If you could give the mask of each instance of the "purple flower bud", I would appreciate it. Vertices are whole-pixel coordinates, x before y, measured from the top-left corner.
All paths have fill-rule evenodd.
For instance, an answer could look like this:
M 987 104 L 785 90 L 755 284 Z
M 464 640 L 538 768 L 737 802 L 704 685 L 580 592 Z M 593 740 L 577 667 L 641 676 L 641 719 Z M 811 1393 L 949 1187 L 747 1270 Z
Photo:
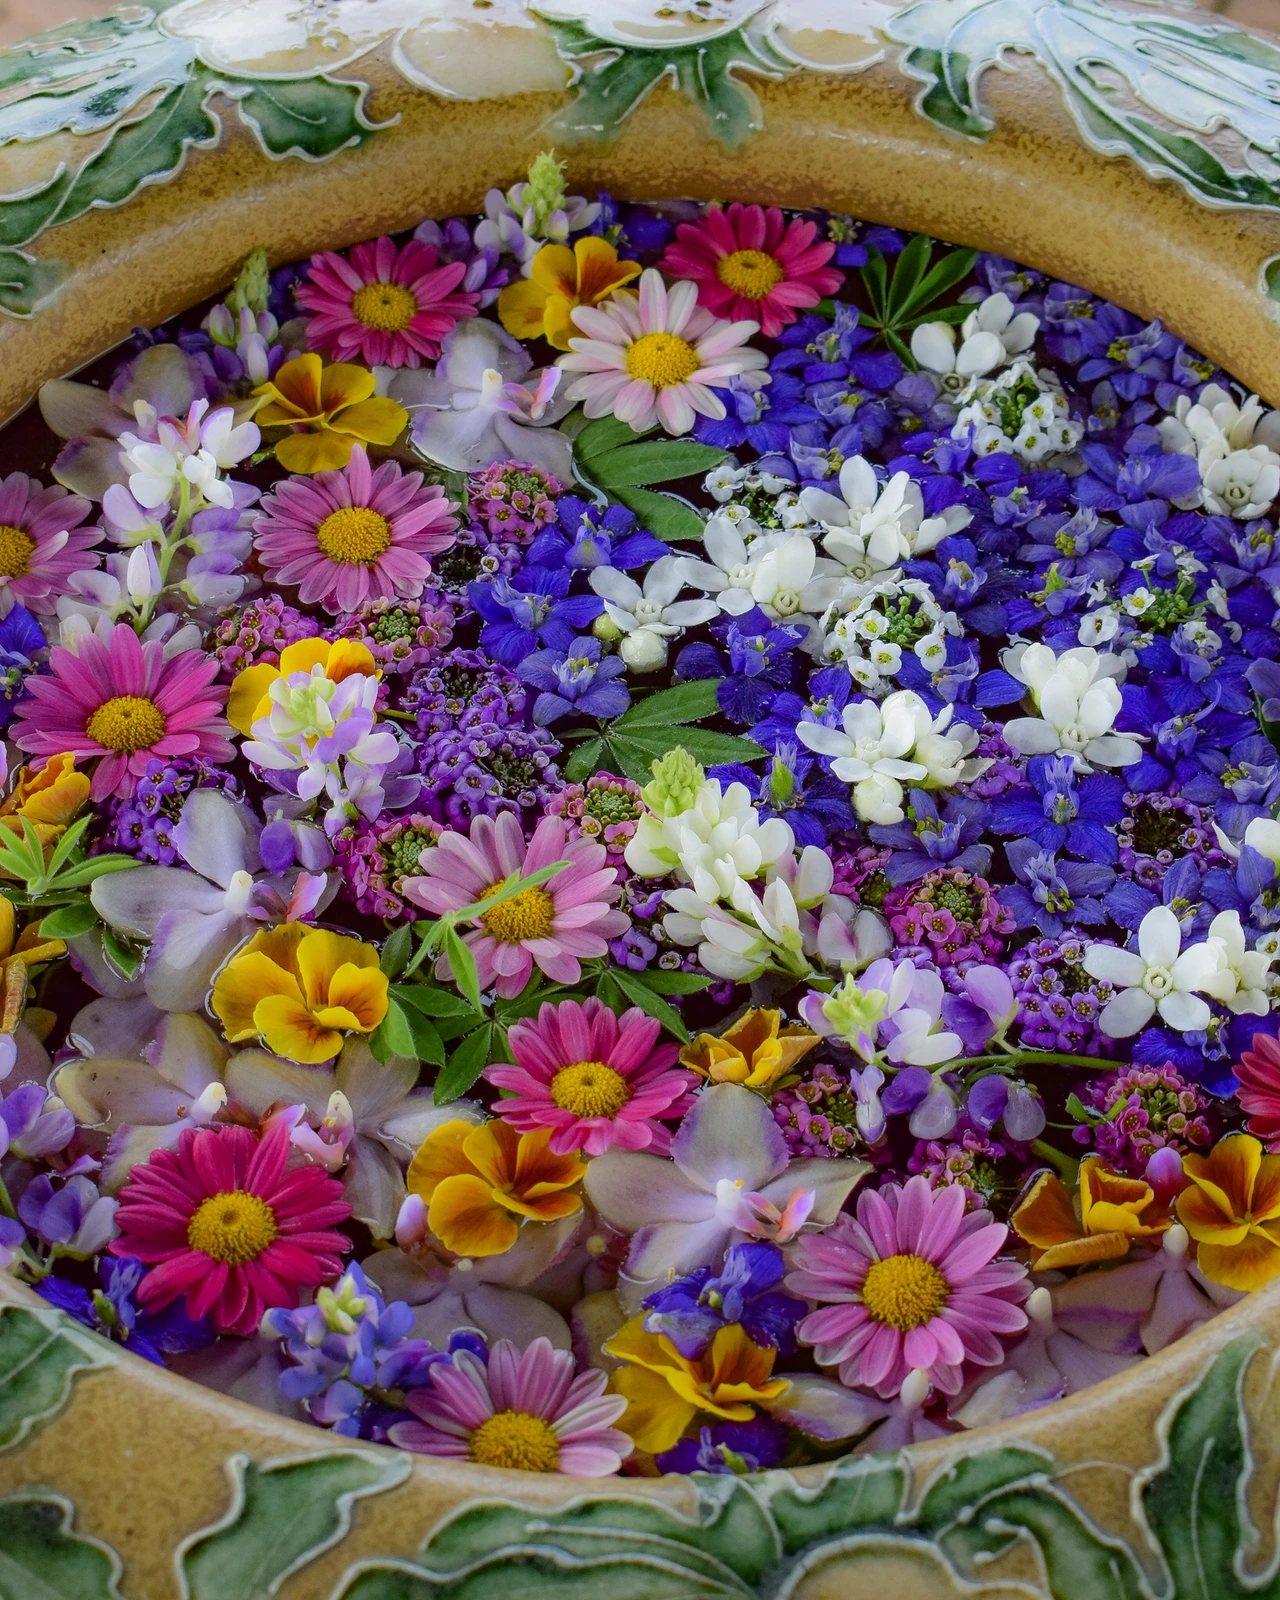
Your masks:
M 1038 1096 L 1025 1084 L 1014 1083 L 1009 1086 L 1007 1103 L 1004 1114 L 1005 1131 L 1010 1138 L 1022 1142 L 1027 1142 L 1037 1138 L 1044 1129 L 1046 1121 L 1044 1108 Z
M 895 1115 L 914 1111 L 929 1094 L 933 1081 L 932 1075 L 925 1067 L 911 1066 L 900 1071 L 881 1093 L 881 1104 L 888 1114 Z
M 952 1131 L 958 1118 L 958 1106 L 954 1095 L 946 1083 L 940 1078 L 933 1078 L 927 1094 L 911 1115 L 908 1126 L 913 1136 L 918 1139 L 941 1139 Z
M 284 873 L 295 863 L 296 851 L 293 830 L 289 820 L 278 818 L 266 824 L 258 841 L 259 853 L 264 867 L 269 873 Z
M 969 1092 L 966 1109 L 969 1117 L 976 1125 L 985 1131 L 991 1131 L 1005 1113 L 1010 1096 L 1010 1087 L 1007 1079 L 997 1073 L 992 1073 L 974 1083 Z

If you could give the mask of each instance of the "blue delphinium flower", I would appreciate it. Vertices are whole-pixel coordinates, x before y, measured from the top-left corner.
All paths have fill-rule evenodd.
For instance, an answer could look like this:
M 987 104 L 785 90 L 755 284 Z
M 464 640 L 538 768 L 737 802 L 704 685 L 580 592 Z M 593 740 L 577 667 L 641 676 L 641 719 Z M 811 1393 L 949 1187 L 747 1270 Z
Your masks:
M 578 629 L 589 625 L 603 612 L 604 603 L 596 594 L 569 595 L 572 572 L 533 566 L 520 571 L 512 580 L 499 575 L 490 582 L 473 582 L 468 585 L 468 597 L 484 622 L 480 637 L 481 646 L 502 664 L 513 668 L 541 644 L 551 649 L 567 650 Z
M 1257 730 L 1252 718 L 1219 709 L 1213 678 L 1204 687 L 1191 684 L 1188 680 L 1161 675 L 1144 685 L 1125 683 L 1121 689 L 1122 706 L 1115 723 L 1116 732 L 1141 734 L 1147 738 L 1140 761 L 1125 769 L 1124 778 L 1128 788 L 1140 794 L 1154 790 L 1179 793 L 1197 804 L 1212 804 L 1222 798 L 1225 789 L 1217 774 L 1225 765 L 1225 751 Z
M 778 1466 L 785 1459 L 789 1446 L 789 1433 L 782 1423 L 766 1415 L 761 1415 L 746 1423 L 723 1422 L 711 1427 L 702 1427 L 697 1438 L 683 1437 L 671 1449 L 654 1456 L 656 1466 L 663 1473 L 688 1473 L 698 1471 L 727 1475 L 741 1475 Z
M 33 615 L 22 606 L 15 603 L 6 616 L 0 620 L 0 729 L 7 725 L 18 703 L 26 697 L 25 680 L 36 670 L 36 656 L 48 647 L 43 631 Z
M 535 538 L 527 553 L 528 564 L 552 570 L 563 568 L 585 572 L 606 566 L 628 571 L 670 554 L 670 548 L 645 529 L 637 528 L 635 514 L 622 505 L 612 504 L 605 509 L 574 496 L 562 496 L 557 503 L 558 527 L 547 528 Z
M 1118 926 L 1136 932 L 1148 912 L 1162 905 L 1172 910 L 1178 919 L 1185 941 L 1202 938 L 1216 910 L 1225 908 L 1206 901 L 1202 873 L 1194 856 L 1187 855 L 1172 864 L 1160 878 L 1160 895 L 1144 885 L 1129 879 L 1120 879 L 1104 897 L 1104 903 L 1111 918 Z
M 972 796 L 946 796 L 940 811 L 934 795 L 923 789 L 912 789 L 909 796 L 909 817 L 897 825 L 870 825 L 868 832 L 874 843 L 890 846 L 894 851 L 884 870 L 887 881 L 894 886 L 914 882 L 943 865 L 983 876 L 991 860 L 991 847 L 978 842 L 988 822 L 990 810 L 986 803 Z
M 1106 546 L 1112 531 L 1111 525 L 1101 519 L 1091 505 L 1082 505 L 1070 514 L 1063 511 L 1035 518 L 1026 525 L 1027 542 L 1018 549 L 1018 559 L 1037 565 L 1053 563 L 1061 576 L 1067 578 L 1082 574 L 1092 583 L 1100 580 L 1112 582 L 1121 574 L 1124 562 Z
M 715 392 L 725 407 L 725 417 L 719 420 L 698 416 L 692 433 L 698 441 L 721 449 L 738 450 L 745 444 L 760 455 L 788 451 L 791 427 L 819 422 L 821 413 L 807 400 L 803 379 L 780 370 L 773 374 L 768 386 L 752 381 L 753 375 L 732 378 Z
M 998 898 L 1013 913 L 1019 929 L 1035 927 L 1048 936 L 1059 936 L 1068 924 L 1095 926 L 1106 922 L 1108 916 L 1101 896 L 1113 886 L 1116 876 L 1108 865 L 1059 862 L 1052 851 L 1046 851 L 1032 839 L 1019 839 L 1006 844 L 1006 857 L 1019 882 L 1000 889 Z
M 1080 382 L 1091 383 L 1105 377 L 1110 379 L 1120 397 L 1127 401 L 1150 394 L 1158 383 L 1169 378 L 1169 362 L 1176 340 L 1164 331 L 1157 320 L 1145 325 L 1138 317 L 1108 302 L 1094 302 L 1093 317 L 1078 319 L 1076 330 L 1084 358 L 1078 372 Z
M 711 767 L 707 774 L 725 784 L 738 781 L 746 785 L 762 819 L 777 817 L 789 825 L 799 845 L 823 846 L 839 832 L 856 826 L 847 784 L 824 773 L 816 758 L 792 743 L 779 742 L 762 773 L 740 763 Z
M 535 702 L 532 715 L 535 725 L 545 726 L 573 713 L 605 719 L 621 715 L 632 703 L 626 684 L 618 681 L 626 667 L 618 656 L 602 656 L 602 643 L 591 635 L 573 639 L 566 649 L 540 649 L 525 657 L 516 668 L 518 677 L 541 691 Z
M 990 827 L 998 834 L 1030 839 L 1044 850 L 1064 853 L 1089 861 L 1115 864 L 1119 849 L 1111 830 L 1124 816 L 1125 781 L 1113 775 L 1098 771 L 1078 779 L 1073 757 L 1033 757 L 1027 767 L 1027 785 L 1011 790 L 994 802 Z
M 1151 429 L 1146 430 L 1151 439 L 1131 437 L 1122 451 L 1103 443 L 1083 443 L 1079 450 L 1089 469 L 1074 481 L 1073 491 L 1077 504 L 1101 512 L 1118 512 L 1129 525 L 1144 527 L 1153 517 L 1161 521 L 1168 513 L 1166 502 L 1196 493 L 1200 486 L 1200 471 L 1194 456 L 1163 452 L 1158 435 Z
M 1205 872 L 1202 885 L 1204 897 L 1215 911 L 1237 910 L 1242 921 L 1260 933 L 1280 927 L 1280 865 L 1248 844 L 1243 844 L 1234 867 L 1214 867 Z
M 676 660 L 676 673 L 685 679 L 718 678 L 717 700 L 722 712 L 734 723 L 749 724 L 764 716 L 775 703 L 781 690 L 790 690 L 797 676 L 798 652 L 806 636 L 806 629 L 794 625 L 776 624 L 755 606 L 741 616 L 711 628 L 723 649 L 702 641 L 685 646 Z M 794 742 L 793 729 L 787 732 Z
M 160 1312 L 139 1311 L 132 1298 L 146 1270 L 142 1262 L 132 1257 L 103 1257 L 99 1267 L 100 1287 L 91 1290 L 69 1280 L 50 1275 L 36 1286 L 42 1297 L 94 1331 L 125 1346 L 132 1353 L 156 1365 L 163 1365 L 165 1356 L 187 1352 L 212 1343 L 216 1335 L 208 1318 L 194 1321 L 186 1315 L 182 1297 Z
M 804 1302 L 777 1290 L 786 1269 L 782 1252 L 771 1242 L 752 1242 L 731 1246 L 717 1275 L 707 1266 L 669 1284 L 644 1300 L 646 1330 L 666 1335 L 681 1355 L 692 1361 L 704 1353 L 722 1327 L 739 1323 L 753 1342 L 788 1356 L 795 1351 L 795 1324 L 807 1309 Z

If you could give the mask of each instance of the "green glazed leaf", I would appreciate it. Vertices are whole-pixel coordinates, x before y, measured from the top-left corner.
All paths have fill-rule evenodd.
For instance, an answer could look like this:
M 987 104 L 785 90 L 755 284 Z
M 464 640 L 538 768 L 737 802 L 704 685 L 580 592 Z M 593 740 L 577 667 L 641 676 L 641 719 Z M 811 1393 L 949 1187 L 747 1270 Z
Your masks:
M 111 1345 L 85 1333 L 56 1311 L 35 1311 L 19 1306 L 0 1307 L 0 1451 L 19 1443 L 35 1429 L 58 1413 L 69 1398 L 74 1375 L 113 1364 Z
M 0 249 L 0 308 L 12 316 L 28 318 L 51 301 L 67 276 L 64 263 L 52 258 L 34 258 L 17 249 Z
M 24 1492 L 0 1499 L 0 1600 L 122 1600 L 118 1584 L 123 1565 L 114 1550 L 97 1540 L 72 1532 L 76 1507 L 63 1497 L 45 1490 Z
M 893 1457 L 845 1457 L 817 1490 L 787 1489 L 773 1496 L 769 1505 L 786 1552 L 795 1552 L 819 1540 L 836 1538 L 862 1529 L 893 1528 L 905 1494 L 906 1481 L 902 1467 Z
M 223 1518 L 185 1539 L 176 1552 L 183 1600 L 270 1600 L 288 1577 L 344 1538 L 349 1529 L 355 1500 L 393 1488 L 409 1474 L 410 1461 L 387 1452 L 353 1450 L 261 1463 L 239 1453 L 226 1463 L 232 1491 L 232 1502 Z
M 305 77 L 296 79 L 262 79 L 249 82 L 224 81 L 219 87 L 237 101 L 241 118 L 253 129 L 266 152 L 275 157 L 299 155 L 316 161 L 364 142 L 376 126 L 368 121 L 363 109 L 369 86 L 321 77 Z

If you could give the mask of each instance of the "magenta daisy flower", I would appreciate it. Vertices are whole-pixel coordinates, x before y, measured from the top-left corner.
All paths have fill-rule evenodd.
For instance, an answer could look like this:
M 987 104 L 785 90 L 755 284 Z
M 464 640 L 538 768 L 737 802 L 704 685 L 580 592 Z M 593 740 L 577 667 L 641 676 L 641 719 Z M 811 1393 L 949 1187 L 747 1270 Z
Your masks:
M 495 1111 L 521 1133 L 551 1127 L 550 1149 L 558 1155 L 579 1149 L 594 1157 L 614 1147 L 668 1154 L 672 1137 L 658 1119 L 680 1117 L 693 1106 L 694 1073 L 673 1069 L 679 1045 L 657 1045 L 661 1025 L 636 1007 L 618 1017 L 597 997 L 581 1003 L 543 1004 L 537 1018 L 516 1023 L 507 1035 L 516 1066 L 493 1066 L 484 1074 L 491 1083 L 515 1096 L 497 1101 Z
M 331 612 L 355 613 L 371 602 L 417 597 L 431 574 L 430 556 L 452 547 L 456 537 L 456 508 L 439 485 L 424 486 L 421 472 L 405 473 L 391 460 L 372 470 L 364 447 L 356 445 L 346 468 L 282 479 L 262 502 L 264 515 L 255 527 L 255 547 L 266 569 L 266 582 L 297 587 L 301 604 L 321 604 Z
M 260 1138 L 248 1128 L 233 1126 L 184 1130 L 176 1150 L 156 1150 L 145 1165 L 134 1167 L 114 1217 L 120 1232 L 107 1247 L 116 1255 L 135 1257 L 152 1267 L 139 1284 L 137 1299 L 147 1310 L 159 1310 L 185 1294 L 187 1315 L 196 1320 L 210 1315 L 218 1332 L 254 1335 L 268 1307 L 297 1307 L 301 1288 L 311 1289 L 337 1278 L 349 1240 L 333 1228 L 352 1214 L 340 1183 L 316 1164 L 287 1169 L 291 1146 L 288 1126 L 281 1121 Z
M 21 471 L 0 479 L 0 616 L 7 615 L 16 602 L 37 613 L 53 614 L 58 597 L 67 591 L 72 575 L 98 567 L 98 558 L 91 549 L 102 536 L 100 527 L 79 527 L 91 510 L 90 501 L 59 486 L 44 487 Z
M 485 1363 L 468 1349 L 455 1350 L 448 1361 L 431 1366 L 428 1385 L 409 1392 L 405 1403 L 420 1421 L 395 1423 L 388 1431 L 392 1443 L 411 1451 L 509 1469 L 599 1478 L 616 1472 L 633 1447 L 629 1436 L 611 1426 L 627 1407 L 625 1397 L 606 1393 L 607 1374 L 593 1369 L 576 1376 L 573 1354 L 555 1349 L 546 1337 L 536 1338 L 523 1353 L 508 1339 L 496 1340 Z
M 792 1268 L 785 1281 L 789 1290 L 812 1301 L 829 1302 L 798 1324 L 800 1340 L 814 1346 L 818 1364 L 838 1367 L 842 1384 L 871 1388 L 884 1399 L 896 1395 L 910 1371 L 921 1368 L 941 1393 L 957 1393 L 964 1361 L 991 1367 L 1004 1358 L 998 1334 L 1019 1334 L 1028 1323 L 1020 1304 L 1027 1292 L 1025 1267 L 1011 1259 L 995 1259 L 1009 1231 L 984 1209 L 965 1214 L 966 1196 L 960 1185 L 932 1191 L 925 1177 L 916 1175 L 903 1186 L 892 1184 L 859 1195 L 856 1221 L 845 1212 L 823 1233 L 800 1237 L 788 1252 Z
M 441 342 L 458 322 L 476 316 L 479 294 L 456 291 L 467 271 L 463 261 L 438 266 L 437 247 L 414 240 L 399 248 L 389 236 L 353 247 L 348 258 L 329 251 L 312 256 L 306 282 L 296 290 L 298 304 L 314 314 L 306 327 L 309 347 L 344 362 L 361 361 L 370 366 L 416 367 L 439 357 Z
M 213 683 L 220 669 L 216 659 L 198 650 L 182 652 L 166 662 L 160 641 L 142 644 L 128 625 L 115 625 L 107 642 L 91 634 L 79 643 L 78 654 L 59 646 L 50 651 L 50 674 L 26 679 L 28 698 L 19 705 L 14 725 L 14 742 L 27 753 L 45 757 L 67 752 L 83 759 L 99 758 L 90 788 L 93 800 L 130 797 L 152 757 L 188 756 L 220 764 L 232 759 L 231 729 L 220 714 L 228 690 Z
M 469 836 L 450 829 L 419 857 L 424 876 L 404 879 L 401 892 L 436 917 L 485 899 L 515 873 L 526 876 L 562 860 L 568 864 L 543 884 L 530 887 L 485 911 L 464 939 L 476 961 L 481 990 L 495 984 L 500 997 L 513 998 L 522 992 L 535 963 L 554 983 L 575 984 L 581 976 L 580 959 L 605 956 L 609 941 L 630 928 L 630 918 L 613 907 L 620 892 L 614 885 L 617 870 L 605 866 L 605 848 L 584 838 L 569 841 L 562 819 L 544 816 L 527 845 L 519 821 L 509 812 L 494 817 L 479 816 L 472 820 Z M 442 979 L 454 977 L 446 957 L 435 969 Z
M 699 224 L 682 223 L 660 266 L 671 277 L 696 281 L 700 303 L 715 314 L 737 320 L 752 318 L 759 322 L 764 336 L 775 339 L 783 328 L 795 321 L 798 309 L 815 307 L 824 296 L 833 295 L 843 283 L 842 271 L 826 266 L 837 248 L 833 242 L 816 241 L 817 223 L 796 219 L 787 224 L 780 209 L 733 203 L 726 210 L 713 205 Z

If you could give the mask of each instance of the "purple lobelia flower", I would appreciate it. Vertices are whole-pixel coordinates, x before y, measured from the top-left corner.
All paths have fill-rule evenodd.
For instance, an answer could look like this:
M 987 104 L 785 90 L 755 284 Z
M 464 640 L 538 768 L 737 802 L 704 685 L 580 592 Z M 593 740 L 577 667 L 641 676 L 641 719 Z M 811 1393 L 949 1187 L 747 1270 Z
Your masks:
M 1031 840 L 1043 850 L 1066 853 L 1088 861 L 1114 864 L 1118 854 L 1116 840 L 1110 830 L 1124 818 L 1124 780 L 1101 771 L 1077 778 L 1073 757 L 1032 757 L 1027 768 L 1027 785 L 1006 792 L 992 806 L 991 827 L 995 833 Z
M 490 583 L 476 582 L 469 585 L 468 596 L 482 619 L 481 645 L 503 665 L 514 667 L 541 644 L 551 649 L 567 650 L 577 629 L 588 625 L 604 611 L 604 601 L 594 594 L 569 596 L 572 573 L 564 569 L 557 571 L 540 567 L 530 567 L 518 572 L 512 580 L 498 575 Z
M 981 838 L 990 810 L 983 801 L 967 796 L 947 796 L 940 807 L 931 792 L 915 788 L 909 792 L 909 819 L 894 825 L 871 825 L 867 831 L 876 844 L 890 847 L 893 852 L 884 871 L 891 886 L 915 882 L 942 865 L 981 875 L 987 870 L 991 857 L 991 846 L 976 842 Z
M 54 1101 L 50 1109 L 46 1110 L 48 1095 L 43 1083 L 20 1083 L 6 1096 L 0 1094 L 0 1157 L 7 1153 L 30 1159 L 42 1159 L 63 1150 L 74 1134 L 76 1125 L 74 1115 L 59 1101 Z
M 768 1242 L 753 1242 L 731 1246 L 717 1275 L 707 1266 L 675 1281 L 644 1299 L 646 1330 L 666 1335 L 681 1355 L 693 1361 L 703 1354 L 723 1326 L 739 1323 L 753 1343 L 790 1355 L 795 1351 L 795 1323 L 806 1313 L 806 1303 L 776 1290 L 786 1270 L 783 1255 L 776 1245 Z
M 1001 889 L 1001 901 L 1013 914 L 1019 928 L 1036 927 L 1042 934 L 1055 935 L 1062 933 L 1066 925 L 1073 922 L 1091 926 L 1106 922 L 1106 912 L 1101 896 L 1114 885 L 1115 876 L 1110 866 L 1058 861 L 1053 851 L 1046 851 L 1032 839 L 1019 839 L 1006 844 L 1006 856 L 1019 882 Z
M 521 679 L 540 691 L 533 707 L 532 718 L 536 726 L 545 726 L 571 714 L 607 719 L 621 715 L 631 704 L 630 692 L 619 679 L 625 672 L 625 663 L 617 656 L 602 656 L 602 643 L 591 635 L 572 640 L 565 649 L 537 649 L 521 661 L 516 670 Z

